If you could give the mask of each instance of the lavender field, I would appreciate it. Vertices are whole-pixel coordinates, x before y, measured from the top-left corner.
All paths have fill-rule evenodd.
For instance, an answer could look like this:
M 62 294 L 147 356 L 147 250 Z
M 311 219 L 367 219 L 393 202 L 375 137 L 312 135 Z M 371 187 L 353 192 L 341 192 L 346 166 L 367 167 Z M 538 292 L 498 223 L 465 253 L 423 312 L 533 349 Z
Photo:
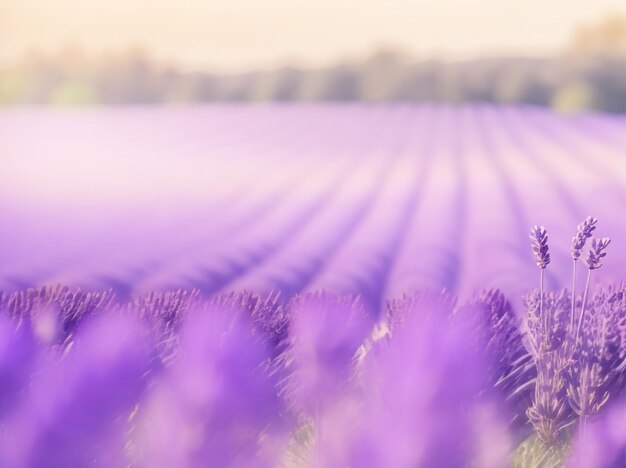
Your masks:
M 622 216 L 626 200 L 626 119 L 599 115 L 560 117 L 538 108 L 476 106 L 310 106 L 298 107 L 267 106 L 75 111 L 53 110 L 21 110 L 0 112 L 2 179 L 0 187 L 1 239 L 0 287 L 6 291 L 58 283 L 95 290 L 112 288 L 125 295 L 176 288 L 198 288 L 206 295 L 243 289 L 266 293 L 274 290 L 288 297 L 298 292 L 321 289 L 362 295 L 374 313 L 386 298 L 417 289 L 442 290 L 466 297 L 479 290 L 495 286 L 514 296 L 536 284 L 528 254 L 527 231 L 532 224 L 546 224 L 554 240 L 552 269 L 546 280 L 552 288 L 569 284 L 568 244 L 573 226 L 590 213 L 602 220 L 605 234 L 619 239 L 626 231 Z M 626 248 L 616 245 L 603 273 L 606 280 L 622 280 Z
M 0 466 L 229 466 L 432 467 L 621 466 L 625 460 L 626 298 L 621 281 L 626 278 L 626 117 L 600 114 L 559 115 L 532 106 L 446 105 L 315 105 L 311 104 L 71 110 L 24 108 L 0 112 Z M 578 269 L 575 294 L 572 290 L 572 266 Z

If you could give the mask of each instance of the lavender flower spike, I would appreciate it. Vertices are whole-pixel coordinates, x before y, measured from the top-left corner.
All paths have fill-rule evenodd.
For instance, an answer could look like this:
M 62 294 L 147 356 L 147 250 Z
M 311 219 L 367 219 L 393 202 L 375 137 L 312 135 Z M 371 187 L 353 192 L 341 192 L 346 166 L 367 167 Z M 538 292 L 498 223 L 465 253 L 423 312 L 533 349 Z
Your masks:
M 601 259 L 606 256 L 606 252 L 603 252 L 610 243 L 610 238 L 606 237 L 599 240 L 593 238 L 592 244 L 592 248 L 590 249 L 586 263 L 590 270 L 598 269 L 602 266 Z
M 542 318 L 545 330 L 548 330 L 548 319 L 547 315 L 544 315 L 543 307 L 544 287 L 544 274 L 546 266 L 550 263 L 550 255 L 548 249 L 548 239 L 547 232 L 544 226 L 539 226 L 535 225 L 531 230 L 530 237 L 532 241 L 532 248 L 536 258 L 536 263 L 540 270 L 540 315 Z
M 572 238 L 571 251 L 572 256 L 575 261 L 580 257 L 581 251 L 585 245 L 587 239 L 591 238 L 593 232 L 597 226 L 596 226 L 598 219 L 588 216 L 582 223 L 578 225 L 577 230 L 576 236 Z
M 532 229 L 530 235 L 532 242 L 532 248 L 536 258 L 536 262 L 538 267 L 543 270 L 550 262 L 550 256 L 547 243 L 548 239 L 547 232 L 545 227 L 535 225 Z

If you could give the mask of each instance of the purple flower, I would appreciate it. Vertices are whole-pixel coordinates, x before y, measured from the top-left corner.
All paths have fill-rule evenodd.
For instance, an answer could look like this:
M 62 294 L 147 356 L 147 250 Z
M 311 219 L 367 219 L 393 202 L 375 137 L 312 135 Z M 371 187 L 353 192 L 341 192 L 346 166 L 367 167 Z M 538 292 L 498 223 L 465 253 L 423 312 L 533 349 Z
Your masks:
M 525 330 L 525 345 L 533 358 L 535 381 L 528 380 L 528 384 L 534 384 L 531 403 L 526 412 L 528 419 L 543 442 L 552 443 L 573 419 L 572 411 L 567 402 L 567 381 L 573 342 L 568 336 L 570 319 L 570 298 L 566 290 L 546 294 L 542 301 L 540 292 L 535 291 L 525 298 L 527 316 L 524 324 Z M 545 321 L 542 316 L 542 310 L 551 319 Z
M 254 334 L 250 323 L 244 312 L 215 308 L 191 311 L 185 319 L 180 338 L 180 348 L 166 374 L 158 381 L 139 412 L 136 437 L 138 462 L 143 466 L 163 467 L 180 466 L 217 466 L 224 467 L 255 466 L 274 466 L 282 443 L 281 404 L 275 390 L 276 383 L 269 372 L 268 352 L 262 338 Z
M 569 368 L 569 380 L 568 397 L 570 405 L 576 414 L 584 419 L 594 415 L 605 405 L 611 396 L 619 393 L 624 382 L 624 372 L 621 368 L 621 364 L 626 356 L 623 338 L 626 315 L 626 304 L 623 288 L 609 288 L 595 293 L 587 307 L 587 313 L 579 336 L 580 340 L 573 361 Z
M 622 401 L 611 407 L 598 419 L 590 423 L 584 433 L 575 438 L 569 459 L 566 465 L 569 468 L 605 467 L 621 467 L 626 466 L 626 403 Z
M 6 417 L 24 394 L 37 357 L 37 351 L 33 337 L 29 330 L 22 326 L 18 328 L 5 317 L 0 317 L 0 421 Z
M 218 308 L 226 310 L 231 310 L 235 312 L 243 312 L 249 317 L 256 330 L 264 337 L 266 342 L 270 345 L 272 354 L 277 353 L 285 344 L 287 337 L 289 321 L 286 308 L 280 301 L 280 294 L 276 293 L 271 293 L 264 296 L 244 291 L 242 292 L 234 292 L 218 295 L 210 298 L 203 306 L 212 309 Z
M 593 239 L 592 243 L 592 247 L 589 251 L 588 256 L 586 263 L 590 270 L 598 269 L 602 266 L 601 259 L 607 255 L 604 251 L 610 243 L 610 239 L 608 237 L 604 237 L 599 240 Z
M 534 291 L 523 298 L 524 303 L 527 314 L 523 326 L 526 333 L 524 342 L 529 352 L 536 358 L 545 350 L 554 350 L 560 348 L 566 339 L 569 332 L 568 327 L 569 322 L 570 296 L 567 290 L 545 293 L 542 301 L 540 291 Z M 541 307 L 543 302 L 544 313 L 551 319 L 543 320 Z
M 112 290 L 101 292 L 84 292 L 79 289 L 72 289 L 58 285 L 51 287 L 44 287 L 17 291 L 9 294 L 0 293 L 0 309 L 16 320 L 29 322 L 36 328 L 42 325 L 46 328 L 53 327 L 54 334 L 47 336 L 55 341 L 61 342 L 74 332 L 82 321 L 90 316 L 114 309 L 115 295 Z M 44 321 L 49 322 L 45 324 L 36 322 L 42 317 L 37 314 L 45 314 Z
M 145 374 L 149 369 L 149 347 L 143 329 L 135 320 L 113 315 L 90 322 L 79 334 L 73 346 L 62 356 L 50 356 L 42 362 L 40 374 L 33 378 L 32 390 L 8 423 L 1 456 L 9 466 L 120 466 L 127 463 L 125 448 L 130 416 L 134 407 L 138 403 L 146 384 Z
M 536 258 L 536 262 L 538 267 L 543 270 L 550 262 L 550 257 L 547 240 L 548 241 L 547 231 L 546 231 L 545 227 L 536 225 L 531 229 L 530 238 L 532 241 L 532 248 Z
M 497 401 L 492 398 L 490 392 L 484 392 L 486 384 L 486 367 L 484 357 L 475 347 L 471 338 L 473 331 L 458 321 L 453 325 L 444 317 L 430 313 L 424 320 L 407 322 L 406 326 L 392 335 L 377 341 L 366 357 L 359 373 L 359 391 L 327 410 L 322 417 L 322 434 L 312 458 L 322 466 L 363 466 L 378 467 L 401 466 L 464 466 L 473 461 L 481 466 L 503 466 L 507 464 L 510 443 L 505 423 L 499 416 Z
M 453 313 L 456 306 L 456 298 L 452 295 L 448 294 L 444 292 L 440 293 L 429 291 L 418 291 L 409 294 L 405 294 L 398 298 L 394 298 L 387 301 L 386 319 L 386 323 L 393 335 L 395 330 L 400 330 L 407 326 L 407 322 L 412 322 L 424 320 L 433 315 L 438 315 L 449 318 Z
M 359 299 L 349 296 L 341 296 L 325 293 L 313 293 L 296 297 L 289 305 L 291 323 L 289 333 L 289 347 L 283 357 L 285 365 L 289 374 L 285 391 L 288 399 L 297 407 L 313 415 L 349 388 L 349 381 L 353 373 L 356 353 L 371 332 L 373 324 Z
M 591 237 L 593 232 L 596 228 L 597 220 L 599 219 L 588 216 L 582 223 L 578 225 L 577 230 L 576 236 L 572 238 L 571 247 L 571 252 L 572 256 L 575 261 L 579 258 L 582 250 L 587 240 Z
M 476 340 L 475 345 L 485 358 L 487 369 L 487 389 L 494 388 L 508 400 L 508 406 L 512 413 L 512 422 L 514 426 L 519 427 L 526 424 L 525 411 L 529 401 L 532 390 L 531 384 L 536 375 L 536 371 L 532 357 L 524 347 L 521 326 L 521 319 L 513 309 L 511 304 L 499 290 L 489 290 L 483 292 L 475 299 L 459 308 L 455 315 L 457 321 L 461 319 L 472 331 L 472 335 Z

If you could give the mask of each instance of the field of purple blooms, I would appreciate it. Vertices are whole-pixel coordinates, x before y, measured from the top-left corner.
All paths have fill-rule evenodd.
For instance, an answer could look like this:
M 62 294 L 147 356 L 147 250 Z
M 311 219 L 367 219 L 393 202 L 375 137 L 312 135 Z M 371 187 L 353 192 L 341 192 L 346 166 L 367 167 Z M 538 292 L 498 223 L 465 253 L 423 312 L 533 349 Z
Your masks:
M 0 110 L 0 451 L 0 466 L 31 467 L 133 466 L 148 467 L 505 467 L 620 467 L 626 465 L 626 289 L 622 284 L 626 262 L 626 118 L 594 114 L 563 117 L 535 107 L 369 105 L 305 105 L 93 110 Z

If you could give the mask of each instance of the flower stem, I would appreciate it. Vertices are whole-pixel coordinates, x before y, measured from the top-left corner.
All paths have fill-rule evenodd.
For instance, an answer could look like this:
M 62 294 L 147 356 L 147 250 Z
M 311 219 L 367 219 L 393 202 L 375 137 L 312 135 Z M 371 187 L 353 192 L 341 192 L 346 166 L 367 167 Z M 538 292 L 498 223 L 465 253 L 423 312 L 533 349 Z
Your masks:
M 321 431 L 319 415 L 319 408 L 315 408 L 315 448 L 316 463 L 321 463 L 321 456 L 320 458 L 321 450 Z
M 586 430 L 586 425 L 587 419 L 586 415 L 582 414 L 581 413 L 579 420 L 579 430 L 581 439 L 584 441 L 585 434 Z
M 578 338 L 582 327 L 582 326 L 585 310 L 589 286 L 590 281 L 591 269 L 589 269 L 588 272 L 583 296 L 582 307 L 580 316 L 576 333 L 576 342 Z
M 544 299 L 544 269 L 541 269 L 540 274 L 540 316 L 543 322 L 545 333 L 546 344 L 549 339 L 548 323 L 547 318 L 544 314 L 544 309 L 543 305 Z
M 572 291 L 571 306 L 570 329 L 570 334 L 571 332 L 573 335 L 575 320 L 575 295 L 576 283 L 577 265 L 577 261 L 573 259 L 573 268 Z

